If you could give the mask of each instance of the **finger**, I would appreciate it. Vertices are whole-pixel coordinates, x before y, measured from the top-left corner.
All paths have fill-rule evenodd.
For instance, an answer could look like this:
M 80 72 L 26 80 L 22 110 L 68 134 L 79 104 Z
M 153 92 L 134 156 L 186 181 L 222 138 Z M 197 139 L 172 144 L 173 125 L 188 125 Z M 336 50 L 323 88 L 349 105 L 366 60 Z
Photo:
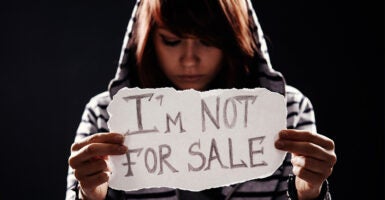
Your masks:
M 101 172 L 96 174 L 95 174 L 82 181 L 79 181 L 80 185 L 83 190 L 87 190 L 91 188 L 95 188 L 100 185 L 107 182 L 109 179 L 109 172 Z
M 73 152 L 69 159 L 69 163 L 72 168 L 76 169 L 80 166 L 84 164 L 84 162 L 97 158 L 102 158 L 106 155 L 119 155 L 123 154 L 127 152 L 127 147 L 123 145 L 115 144 L 93 143 L 92 143 L 75 152 Z
M 336 161 L 336 157 L 334 151 L 329 151 L 313 143 L 307 142 L 303 142 L 288 140 L 282 140 L 280 139 L 275 142 L 276 149 L 277 148 L 281 150 L 290 152 L 299 155 L 315 158 L 319 160 L 324 161 L 330 163 L 330 165 L 334 165 Z
M 333 164 L 331 167 L 330 164 L 327 162 L 326 162 L 316 159 L 310 157 L 300 156 L 295 156 L 293 155 L 291 162 L 293 165 L 294 166 L 300 167 L 312 172 L 322 174 L 326 174 L 324 175 L 329 176 L 331 173 L 333 168 Z
M 76 151 L 80 149 L 89 144 L 94 143 L 105 143 L 118 144 L 122 144 L 124 141 L 124 137 L 122 134 L 114 133 L 98 133 L 93 135 L 92 135 L 74 143 L 73 144 L 71 148 L 72 151 Z
M 335 147 L 333 140 L 323 135 L 302 130 L 286 129 L 288 130 L 284 130 L 280 131 L 279 135 L 280 139 L 289 140 L 299 141 L 310 142 L 318 145 L 328 150 L 333 150 Z
M 329 176 L 327 176 L 324 174 L 317 173 L 310 171 L 305 168 L 300 167 L 295 165 L 293 165 L 293 174 L 309 183 L 311 183 L 315 185 L 319 185 Z
M 82 167 L 80 167 L 74 171 L 74 174 L 77 179 L 77 180 L 81 181 L 86 179 L 90 176 L 92 176 L 101 172 L 108 172 L 109 170 L 107 163 L 107 161 L 100 159 L 89 162 L 85 162 Z

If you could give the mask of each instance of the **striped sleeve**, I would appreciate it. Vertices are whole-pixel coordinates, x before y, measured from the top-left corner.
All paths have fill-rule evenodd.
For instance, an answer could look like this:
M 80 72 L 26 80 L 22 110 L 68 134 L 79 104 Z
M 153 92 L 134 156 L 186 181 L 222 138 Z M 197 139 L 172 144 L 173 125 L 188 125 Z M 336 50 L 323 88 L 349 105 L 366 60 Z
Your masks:
M 287 153 L 284 161 L 280 167 L 271 176 L 261 179 L 252 180 L 247 182 L 223 188 L 223 194 L 228 197 L 235 200 L 248 199 L 261 199 L 265 200 L 278 199 L 288 199 L 287 195 L 289 174 L 292 174 L 291 154 Z M 315 117 L 313 107 L 309 99 L 305 96 L 297 89 L 291 86 L 286 86 L 286 95 L 285 95 L 287 107 L 287 129 L 298 129 L 312 131 L 316 132 Z
M 313 107 L 309 99 L 305 96 L 297 89 L 291 86 L 287 86 L 286 89 L 287 112 L 287 128 L 290 129 L 309 130 L 307 131 L 315 132 L 317 131 L 316 126 L 315 119 L 315 115 Z
M 77 129 L 75 141 L 98 132 L 107 132 L 109 131 L 107 125 L 107 123 L 109 116 L 106 109 L 110 101 L 110 99 L 107 92 L 104 92 L 92 98 L 87 104 L 82 116 L 81 121 Z
M 109 117 L 108 113 L 106 109 L 111 100 L 108 92 L 104 92 L 92 98 L 87 104 L 82 115 L 81 120 L 76 133 L 75 141 L 81 140 L 81 139 L 96 133 L 109 131 L 107 124 Z M 149 189 L 144 189 L 136 191 L 123 192 L 110 189 L 108 191 L 111 196 L 124 196 L 121 198 L 128 199 L 146 199 L 169 200 L 177 200 L 180 192 L 174 189 L 166 188 L 151 188 Z M 69 166 L 68 170 L 67 183 L 66 200 L 76 200 L 77 196 L 76 195 L 78 191 L 78 183 L 74 175 L 73 169 Z M 108 200 L 111 197 L 107 197 Z
M 86 137 L 99 132 L 108 132 L 107 121 L 109 117 L 106 109 L 110 101 L 110 96 L 109 98 L 108 92 L 104 92 L 90 99 L 90 100 L 86 105 L 83 113 L 81 119 L 81 121 L 78 127 L 74 141 L 78 141 Z M 74 200 L 78 198 L 76 196 L 77 192 L 77 187 L 78 183 L 74 175 L 73 169 L 69 166 L 68 169 L 67 181 L 66 200 Z

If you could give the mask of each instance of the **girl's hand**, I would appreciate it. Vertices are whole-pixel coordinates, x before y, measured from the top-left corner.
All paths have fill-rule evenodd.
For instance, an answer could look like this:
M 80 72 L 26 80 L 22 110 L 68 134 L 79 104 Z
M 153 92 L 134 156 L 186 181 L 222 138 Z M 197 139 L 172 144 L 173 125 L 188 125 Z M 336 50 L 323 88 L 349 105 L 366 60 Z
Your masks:
M 299 200 L 300 199 L 314 199 L 319 196 L 323 183 L 331 174 L 337 159 L 335 152 L 335 145 L 333 141 L 325 136 L 319 134 L 306 131 L 289 129 L 291 130 L 283 130 L 279 133 L 279 137 L 275 144 L 278 149 L 290 152 L 292 155 L 291 161 L 293 165 L 293 172 L 296 177 L 295 182 Z
M 97 133 L 72 144 L 71 150 L 71 154 L 68 160 L 69 165 L 74 169 L 74 175 L 79 182 L 81 193 L 84 199 L 104 199 L 107 193 L 109 174 L 109 170 L 107 160 L 109 155 L 120 155 L 126 153 L 127 147 L 123 145 L 124 139 L 123 135 L 115 133 Z

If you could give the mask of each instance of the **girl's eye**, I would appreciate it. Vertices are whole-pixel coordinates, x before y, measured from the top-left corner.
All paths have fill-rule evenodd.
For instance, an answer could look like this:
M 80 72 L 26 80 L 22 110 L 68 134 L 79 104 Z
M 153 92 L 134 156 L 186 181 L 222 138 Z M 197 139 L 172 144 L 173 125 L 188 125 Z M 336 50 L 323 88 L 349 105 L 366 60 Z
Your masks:
M 167 46 L 174 46 L 178 45 L 181 41 L 182 40 L 176 39 L 169 39 L 162 35 L 161 36 L 162 42 Z
M 204 40 L 200 40 L 200 43 L 205 46 L 213 46 L 213 44 L 208 41 Z

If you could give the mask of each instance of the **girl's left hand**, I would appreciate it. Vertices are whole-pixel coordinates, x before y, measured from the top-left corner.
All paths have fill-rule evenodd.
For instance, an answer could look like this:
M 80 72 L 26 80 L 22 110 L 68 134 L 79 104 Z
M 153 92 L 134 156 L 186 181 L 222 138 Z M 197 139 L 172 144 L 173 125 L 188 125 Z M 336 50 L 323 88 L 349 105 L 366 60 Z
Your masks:
M 279 133 L 279 137 L 275 144 L 276 148 L 281 150 L 290 152 L 292 155 L 291 161 L 293 165 L 293 172 L 296 177 L 295 182 L 298 195 L 298 199 L 314 199 L 319 196 L 323 183 L 331 174 L 337 159 L 335 152 L 335 146 L 334 141 L 327 137 L 319 134 L 301 130 L 287 129 L 289 130 L 283 130 Z

